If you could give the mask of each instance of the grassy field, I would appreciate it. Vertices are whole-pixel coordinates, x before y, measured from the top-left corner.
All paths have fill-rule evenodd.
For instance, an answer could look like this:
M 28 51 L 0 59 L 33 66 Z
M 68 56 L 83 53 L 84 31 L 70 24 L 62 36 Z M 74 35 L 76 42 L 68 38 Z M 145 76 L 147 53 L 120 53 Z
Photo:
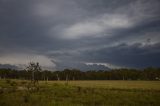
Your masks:
M 160 81 L 95 81 L 69 81 L 67 84 L 66 81 L 48 81 L 47 83 L 43 81 L 41 81 L 35 86 L 28 81 L 20 80 L 0 80 L 0 106 L 159 106 L 160 102 Z
M 91 80 L 89 81 L 69 81 L 68 84 L 74 86 L 86 87 L 95 88 L 111 88 L 126 89 L 141 89 L 148 90 L 146 89 L 150 90 L 148 89 L 152 90 L 150 89 L 156 90 L 160 90 L 160 81 L 129 81 L 117 80 L 119 81 L 115 80 L 110 80 L 106 81 L 100 80 Z M 48 85 L 52 84 L 57 83 L 57 81 L 48 81 Z M 64 84 L 67 82 L 65 81 L 58 81 L 58 83 Z M 43 81 L 40 83 L 44 83 Z

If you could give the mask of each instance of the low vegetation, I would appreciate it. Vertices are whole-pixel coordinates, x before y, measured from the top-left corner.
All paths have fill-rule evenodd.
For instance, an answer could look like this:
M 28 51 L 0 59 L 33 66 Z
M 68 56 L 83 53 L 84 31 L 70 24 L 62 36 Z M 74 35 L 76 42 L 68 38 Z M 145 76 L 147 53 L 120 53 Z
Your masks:
M 158 106 L 160 103 L 160 81 L 71 81 L 65 82 L 67 81 L 40 81 L 35 85 L 30 82 L 32 81 L 22 80 L 13 80 L 9 79 L 7 80 L 0 80 L 0 106 Z

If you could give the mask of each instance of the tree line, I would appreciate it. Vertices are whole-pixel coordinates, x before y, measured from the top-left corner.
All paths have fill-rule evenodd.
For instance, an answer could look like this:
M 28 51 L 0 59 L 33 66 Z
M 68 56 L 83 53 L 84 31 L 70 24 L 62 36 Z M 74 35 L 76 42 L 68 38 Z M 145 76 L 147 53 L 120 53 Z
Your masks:
M 35 71 L 34 74 L 34 78 L 38 80 L 160 80 L 160 68 L 156 68 L 150 67 L 151 68 L 146 68 L 142 70 L 134 69 L 114 69 L 107 71 L 109 70 L 97 70 L 81 71 L 77 69 L 65 69 L 62 71 L 53 71 L 43 70 Z M 19 79 L 32 80 L 33 78 L 33 71 L 31 70 L 25 71 L 27 70 L 23 70 L 5 69 L 0 69 L 0 79 Z

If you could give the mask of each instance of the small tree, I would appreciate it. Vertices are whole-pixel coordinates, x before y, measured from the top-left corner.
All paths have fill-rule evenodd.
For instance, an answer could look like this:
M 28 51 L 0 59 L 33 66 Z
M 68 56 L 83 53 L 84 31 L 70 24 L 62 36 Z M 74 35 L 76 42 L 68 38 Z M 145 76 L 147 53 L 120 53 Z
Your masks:
M 38 78 L 35 79 L 35 73 L 41 71 L 41 68 L 38 62 L 37 63 L 33 62 L 30 62 L 27 68 L 27 71 L 31 71 L 32 75 L 31 76 L 31 82 L 35 83 L 34 84 L 34 86 L 37 81 L 38 83 Z

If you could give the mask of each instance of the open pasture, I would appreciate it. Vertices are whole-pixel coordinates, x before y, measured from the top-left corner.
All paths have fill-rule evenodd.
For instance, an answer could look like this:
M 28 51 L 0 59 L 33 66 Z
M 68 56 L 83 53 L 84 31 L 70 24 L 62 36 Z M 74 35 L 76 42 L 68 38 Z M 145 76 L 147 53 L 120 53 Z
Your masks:
M 112 89 L 110 88 L 123 89 L 134 89 L 149 90 L 160 90 L 160 81 L 135 81 L 119 80 L 90 80 L 86 81 L 87 80 L 83 81 L 68 81 L 68 84 L 72 86 L 88 87 L 93 88 L 105 88 Z M 48 81 L 48 85 L 56 83 L 64 84 L 67 82 L 65 81 Z M 43 83 L 42 84 L 46 82 L 42 81 L 39 83 Z
M 49 81 L 47 82 L 43 81 L 39 81 L 39 83 L 35 85 L 31 85 L 30 81 L 22 80 L 0 80 L 0 106 L 158 106 L 160 103 L 160 81 L 114 81 L 99 81 L 95 80 L 91 81 L 67 81 L 69 82 L 63 81 Z

